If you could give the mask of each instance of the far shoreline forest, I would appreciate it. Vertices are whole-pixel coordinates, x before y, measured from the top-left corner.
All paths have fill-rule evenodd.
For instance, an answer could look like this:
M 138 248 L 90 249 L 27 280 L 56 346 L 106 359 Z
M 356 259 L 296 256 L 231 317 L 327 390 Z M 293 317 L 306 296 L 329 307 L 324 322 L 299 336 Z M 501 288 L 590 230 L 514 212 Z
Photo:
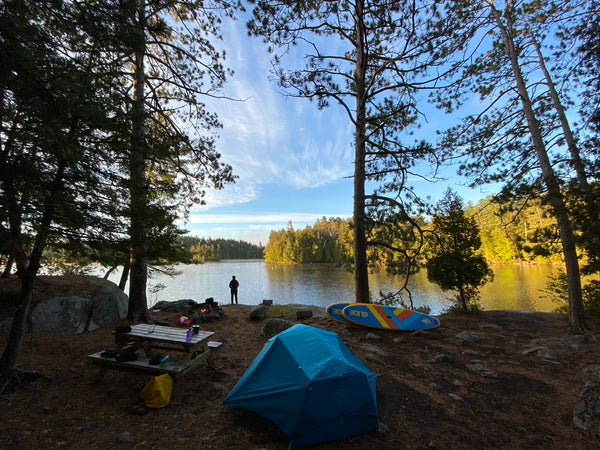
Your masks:
M 474 218 L 479 230 L 481 241 L 479 252 L 489 264 L 562 264 L 560 242 L 556 225 L 547 205 L 538 200 L 525 205 L 513 202 L 500 204 L 492 197 L 488 197 L 475 204 L 467 204 L 465 208 L 465 216 Z M 296 230 L 291 221 L 287 228 L 271 232 L 265 250 L 265 262 L 270 263 L 300 264 L 305 263 L 334 263 L 339 265 L 350 264 L 353 258 L 352 247 L 352 221 L 333 217 L 324 217 L 311 226 Z M 375 252 L 371 252 L 370 259 L 373 267 L 385 268 L 385 260 Z M 431 220 L 420 219 L 423 230 L 431 229 Z
M 180 236 L 179 243 L 183 253 L 178 257 L 178 262 L 190 264 L 201 264 L 207 262 L 235 259 L 263 259 L 264 246 L 250 243 L 242 240 L 238 240 L 218 238 L 214 239 L 210 238 L 203 238 L 195 236 Z

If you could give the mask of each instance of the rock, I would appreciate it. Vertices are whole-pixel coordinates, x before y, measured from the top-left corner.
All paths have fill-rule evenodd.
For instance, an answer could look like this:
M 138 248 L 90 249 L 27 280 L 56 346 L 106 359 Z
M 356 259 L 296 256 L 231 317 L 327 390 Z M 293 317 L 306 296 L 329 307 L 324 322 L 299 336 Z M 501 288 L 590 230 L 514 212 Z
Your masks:
M 430 390 L 439 391 L 442 389 L 440 385 L 436 384 L 435 382 L 431 382 L 429 385 Z
M 492 370 L 487 367 L 483 362 L 477 360 L 473 360 L 471 364 L 467 364 L 466 367 L 473 372 L 478 374 L 486 378 L 498 378 L 498 374 Z
M 566 339 L 569 344 L 570 344 L 574 342 L 584 343 L 588 343 L 592 340 L 592 336 L 589 334 L 579 334 L 581 335 L 576 335 L 570 336 Z
M 533 353 L 537 353 L 538 351 L 545 350 L 546 348 L 542 346 L 537 346 L 530 348 L 523 351 L 522 354 L 525 355 L 531 354 Z
M 464 383 L 461 380 L 455 379 L 453 381 L 452 379 L 452 384 L 455 386 L 459 387 L 463 387 Z
M 572 349 L 579 352 L 585 353 L 590 351 L 590 347 L 587 343 L 579 342 L 570 342 L 569 344 Z
M 365 338 L 365 339 L 370 340 L 380 340 L 381 338 L 382 337 L 374 333 L 368 332 Z
M 492 323 L 488 323 L 480 325 L 480 328 L 488 328 L 498 330 L 504 329 L 502 327 L 496 324 Z
M 416 330 L 411 333 L 411 336 L 418 336 L 427 339 L 431 339 L 437 337 L 436 334 L 430 331 L 424 330 Z
M 268 307 L 264 305 L 257 305 L 252 308 L 250 314 L 250 318 L 251 320 L 260 321 L 265 319 L 267 315 L 268 309 Z
M 71 277 L 76 280 L 77 286 L 70 287 L 67 277 L 47 277 L 44 282 L 51 286 L 55 278 L 57 283 L 62 283 L 62 296 L 50 298 L 37 304 L 31 314 L 31 331 L 35 334 L 51 334 L 74 335 L 92 331 L 115 323 L 127 314 L 128 304 L 128 297 L 116 284 L 98 277 L 87 276 Z M 5 331 L 9 330 L 13 319 L 6 319 L 0 326 L 0 330 Z
M 454 393 L 449 393 L 448 396 L 452 399 L 456 401 L 464 401 L 464 399 L 460 396 Z
M 388 355 L 387 353 L 374 345 L 366 343 L 362 343 L 361 348 L 362 348 L 368 352 L 376 354 L 383 357 L 387 357 Z
M 568 342 L 563 339 L 557 338 L 551 338 L 549 339 L 541 338 L 531 340 L 531 346 L 541 346 L 550 349 L 566 349 L 570 347 Z
M 456 362 L 456 358 L 454 355 L 446 354 L 439 354 L 435 356 L 435 362 L 438 363 L 452 363 Z
M 285 319 L 277 318 L 271 318 L 266 322 L 261 331 L 260 335 L 269 339 L 296 324 L 293 322 Z
M 467 331 L 462 331 L 455 336 L 459 339 L 464 343 L 471 343 L 476 342 L 480 340 L 480 337 L 478 333 Z
M 599 382 L 600 380 L 600 365 L 593 365 L 591 366 L 585 367 L 583 370 L 584 372 L 589 374 L 596 378 Z
M 296 311 L 296 316 L 298 320 L 305 320 L 310 318 L 314 315 L 313 314 L 312 310 L 308 309 L 300 309 Z
M 210 388 L 210 392 L 215 393 L 223 398 L 229 394 L 229 390 L 222 384 L 217 382 L 209 382 L 208 385 Z
M 580 393 L 578 402 L 575 406 L 573 414 L 573 422 L 576 427 L 586 431 L 594 431 L 600 438 L 600 385 L 593 382 L 588 382 Z
M 135 437 L 132 433 L 128 432 L 124 432 L 119 435 L 118 440 L 120 442 L 124 443 L 131 444 L 135 443 Z
M 464 355 L 472 356 L 476 356 L 481 357 L 485 356 L 485 353 L 481 351 L 473 349 L 467 349 L 461 353 L 465 354 Z
M 85 426 L 83 428 L 84 431 L 92 431 L 106 427 L 106 425 L 104 422 L 98 421 L 94 421 L 89 423 Z
M 546 348 L 539 350 L 535 355 L 541 358 L 553 361 L 557 361 L 561 359 L 559 353 L 555 350 L 547 348 Z
M 378 364 L 385 365 L 385 361 L 375 354 L 373 353 L 367 353 L 365 357 L 368 361 L 374 362 Z

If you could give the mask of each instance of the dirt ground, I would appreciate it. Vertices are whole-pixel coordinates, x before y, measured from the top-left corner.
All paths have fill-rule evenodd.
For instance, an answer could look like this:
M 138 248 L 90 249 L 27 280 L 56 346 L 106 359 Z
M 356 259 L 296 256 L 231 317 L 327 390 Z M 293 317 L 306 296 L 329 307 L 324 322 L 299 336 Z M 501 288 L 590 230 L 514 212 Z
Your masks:
M 573 410 L 583 387 L 592 377 L 582 369 L 600 363 L 598 324 L 591 323 L 592 330 L 579 350 L 559 348 L 557 358 L 545 359 L 526 351 L 537 345 L 535 338 L 568 338 L 566 318 L 553 314 L 487 311 L 477 316 L 440 316 L 441 326 L 430 332 L 417 334 L 354 328 L 328 319 L 320 309 L 316 314 L 301 323 L 337 332 L 352 351 L 378 376 L 377 387 L 381 431 L 342 441 L 320 445 L 319 449 L 385 449 L 412 448 L 592 449 L 600 446 L 598 438 L 585 433 L 573 426 Z M 203 329 L 215 332 L 214 339 L 224 343 L 213 358 L 213 367 L 200 367 L 176 381 L 170 405 L 158 410 L 141 409 L 138 395 L 151 376 L 109 371 L 99 386 L 92 383 L 98 369 L 85 357 L 92 352 L 113 348 L 113 326 L 76 336 L 26 335 L 20 367 L 39 371 L 45 376 L 25 390 L 0 394 L 0 448 L 13 449 L 67 448 L 206 449 L 286 449 L 288 444 L 285 435 L 266 419 L 248 412 L 219 406 L 262 348 L 267 339 L 259 335 L 264 322 L 250 321 L 248 306 L 224 306 L 225 315 L 222 320 L 201 325 Z M 175 324 L 178 314 L 158 312 L 155 318 Z M 0 339 L 0 349 L 4 348 L 6 338 L 4 334 Z

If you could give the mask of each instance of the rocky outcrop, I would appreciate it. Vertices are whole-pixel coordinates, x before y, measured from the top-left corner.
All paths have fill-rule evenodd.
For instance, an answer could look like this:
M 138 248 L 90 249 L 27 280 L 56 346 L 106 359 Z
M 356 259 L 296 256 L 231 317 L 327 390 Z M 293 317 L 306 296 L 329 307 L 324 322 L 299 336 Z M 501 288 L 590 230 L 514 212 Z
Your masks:
M 52 278 L 60 279 L 64 277 L 44 277 L 42 284 L 50 291 L 60 290 L 60 294 L 55 293 L 44 300 L 34 305 L 31 317 L 31 332 L 38 334 L 60 334 L 67 335 L 80 334 L 111 325 L 127 314 L 128 304 L 128 297 L 118 286 L 110 281 L 95 277 L 87 276 L 80 276 L 73 284 L 67 284 L 57 279 L 60 289 L 56 289 L 52 284 Z M 9 330 L 12 323 L 12 318 L 7 318 L 0 326 L 0 330 L 5 331 Z
M 271 318 L 266 322 L 261 331 L 260 335 L 268 339 L 291 327 L 295 325 L 295 323 L 291 321 L 285 319 L 279 318 Z
M 259 321 L 264 320 L 267 316 L 268 311 L 268 307 L 263 305 L 258 305 L 254 307 L 253 307 L 250 312 L 250 319 L 254 321 Z
M 593 381 L 588 381 L 580 393 L 578 401 L 573 412 L 573 424 L 578 428 L 584 431 L 590 432 L 598 438 L 600 438 L 600 365 L 593 365 L 583 369 L 584 372 L 592 376 Z
M 584 431 L 592 432 L 596 437 L 600 437 L 600 386 L 595 382 L 589 381 L 581 392 L 573 413 L 573 424 L 578 428 Z

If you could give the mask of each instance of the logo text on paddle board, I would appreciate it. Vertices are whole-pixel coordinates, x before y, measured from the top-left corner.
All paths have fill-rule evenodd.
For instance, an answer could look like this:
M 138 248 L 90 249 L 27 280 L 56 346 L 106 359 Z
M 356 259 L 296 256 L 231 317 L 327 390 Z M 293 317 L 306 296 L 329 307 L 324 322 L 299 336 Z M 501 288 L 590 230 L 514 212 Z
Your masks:
M 368 312 L 364 311 L 359 311 L 351 310 L 350 313 L 351 316 L 361 317 L 365 318 L 369 316 Z

